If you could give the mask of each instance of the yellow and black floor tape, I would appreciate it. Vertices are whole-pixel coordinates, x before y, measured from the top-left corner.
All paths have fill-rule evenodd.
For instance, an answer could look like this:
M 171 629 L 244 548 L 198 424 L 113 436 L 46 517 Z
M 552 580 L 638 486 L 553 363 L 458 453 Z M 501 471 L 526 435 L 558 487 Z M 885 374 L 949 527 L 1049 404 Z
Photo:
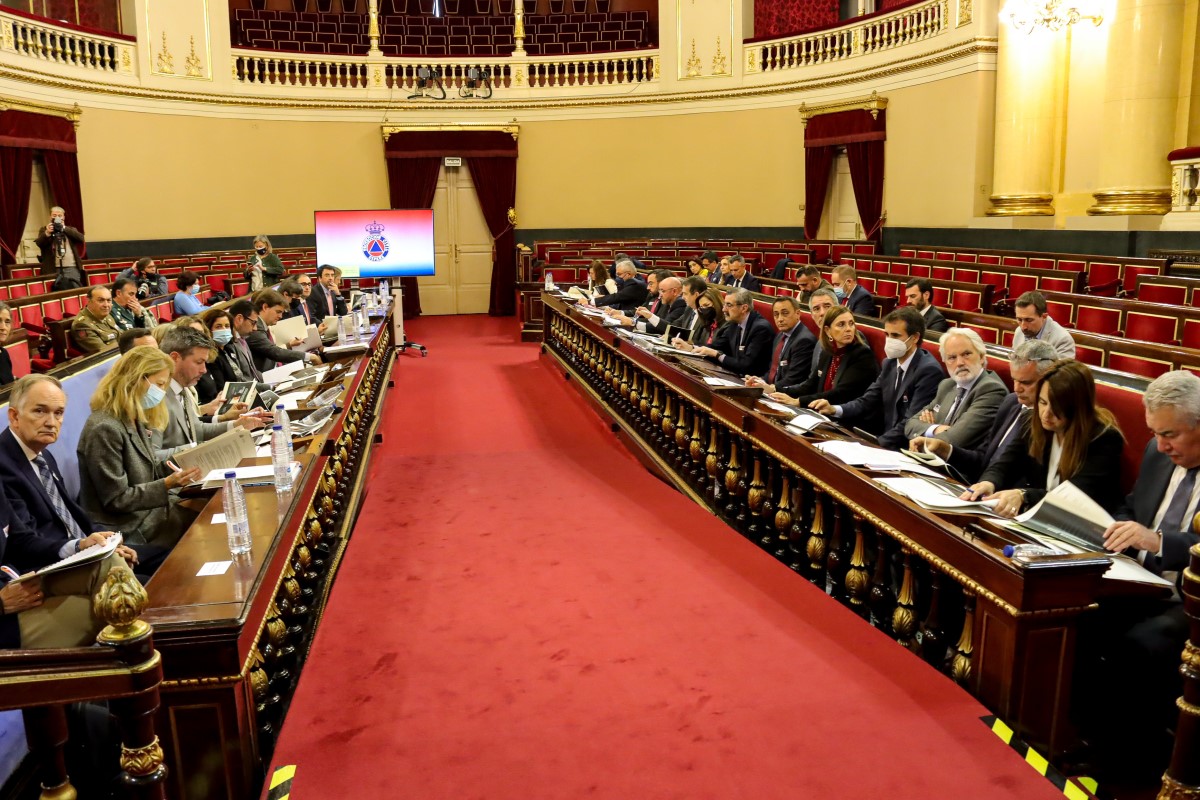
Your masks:
M 292 781 L 296 771 L 295 765 L 286 765 L 275 769 L 271 777 L 267 800 L 289 800 Z
M 980 718 L 997 736 L 1016 752 L 1036 771 L 1045 777 L 1067 797 L 1073 800 L 1091 800 L 1096 797 L 1104 800 L 1104 796 L 1100 795 L 1097 782 L 1089 777 L 1068 778 L 1049 763 L 1047 759 L 1014 734 L 1013 730 L 994 715 L 988 715 Z

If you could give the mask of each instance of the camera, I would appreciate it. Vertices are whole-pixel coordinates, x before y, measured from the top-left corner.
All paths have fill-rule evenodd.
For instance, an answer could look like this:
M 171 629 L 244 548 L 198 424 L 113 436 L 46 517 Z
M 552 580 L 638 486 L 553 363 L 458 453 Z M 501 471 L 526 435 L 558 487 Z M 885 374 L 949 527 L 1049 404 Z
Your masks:
M 53 230 L 55 236 L 62 235 L 64 227 L 62 219 L 56 217 L 52 219 L 51 223 Z

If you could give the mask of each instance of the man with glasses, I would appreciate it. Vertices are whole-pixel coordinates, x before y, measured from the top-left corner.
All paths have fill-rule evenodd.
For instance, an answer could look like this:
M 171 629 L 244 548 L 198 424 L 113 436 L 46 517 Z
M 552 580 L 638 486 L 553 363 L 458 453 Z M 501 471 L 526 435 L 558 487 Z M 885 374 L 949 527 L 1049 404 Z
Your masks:
M 718 331 L 712 347 L 704 346 L 695 348 L 696 353 L 712 359 L 728 370 L 740 375 L 762 375 L 770 369 L 774 334 L 771 324 L 753 309 L 751 293 L 746 289 L 740 288 L 728 291 L 725 296 L 723 306 L 728 323 Z
M 905 437 L 910 440 L 919 436 L 934 437 L 945 441 L 956 447 L 973 448 L 984 443 L 997 409 L 1007 393 L 1006 387 L 999 377 L 986 368 L 986 347 L 977 332 L 967 328 L 955 328 L 952 332 L 943 336 L 940 343 L 942 360 L 950 376 L 941 382 L 934 400 L 917 415 L 909 419 L 905 426 Z

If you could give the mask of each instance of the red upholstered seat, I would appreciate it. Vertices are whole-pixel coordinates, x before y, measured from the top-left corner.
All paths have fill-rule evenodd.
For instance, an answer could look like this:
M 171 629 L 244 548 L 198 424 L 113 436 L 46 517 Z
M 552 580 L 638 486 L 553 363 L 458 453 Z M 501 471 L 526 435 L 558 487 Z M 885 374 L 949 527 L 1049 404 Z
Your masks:
M 954 280 L 962 282 L 975 283 L 980 283 L 980 269 L 955 268 L 954 273 Z
M 1162 273 L 1158 267 L 1134 265 L 1126 265 L 1124 269 L 1124 288 L 1126 292 L 1133 292 L 1136 288 L 1138 275 L 1158 275 Z
M 1076 327 L 1081 330 L 1104 335 L 1117 335 L 1120 330 L 1120 310 L 1083 305 L 1079 305 L 1076 312 Z
M 1178 340 L 1177 319 L 1173 317 L 1134 311 L 1127 311 L 1124 330 L 1126 337 L 1130 339 L 1163 344 L 1173 344 Z
M 929 265 L 925 264 L 911 264 L 909 274 L 913 277 L 922 277 L 926 278 L 931 277 L 931 269 Z
M 986 326 L 977 325 L 963 322 L 959 327 L 966 328 L 976 331 L 984 342 L 992 344 L 999 344 L 999 329 Z
M 1049 291 L 1071 293 L 1075 287 L 1073 282 L 1070 278 L 1060 277 L 1043 276 L 1039 282 L 1039 288 L 1044 291 Z
M 1172 370 L 1169 362 L 1110 351 L 1108 359 L 1108 368 L 1141 376 L 1152 379 Z
M 1054 258 L 1050 257 L 1043 257 L 1033 256 L 1028 258 L 1028 266 L 1032 269 L 1038 269 L 1040 270 L 1056 268 L 1056 262 Z
M 970 312 L 982 312 L 982 292 L 972 290 L 954 289 L 951 294 L 950 307 L 958 310 Z
M 1103 349 L 1081 344 L 1076 341 L 1076 359 L 1091 366 L 1098 367 L 1103 367 L 1105 354 Z
M 945 266 L 931 265 L 930 270 L 929 277 L 940 280 L 954 280 L 955 269 L 950 266 Z
M 977 257 L 975 253 L 959 252 L 954 254 L 954 260 L 960 262 L 974 263 L 977 261 Z
M 1053 301 L 1047 301 L 1047 310 L 1053 320 L 1066 327 L 1073 327 L 1075 307 L 1072 303 Z
M 1187 304 L 1187 288 L 1183 286 L 1142 283 L 1137 292 L 1137 299 L 1143 301 L 1179 305 Z
M 1010 267 L 1024 267 L 1028 266 L 1026 257 L 1020 256 L 1004 256 L 1002 260 L 1002 265 Z
M 950 290 L 941 286 L 934 286 L 933 291 L 933 302 L 935 306 L 945 306 L 949 305 Z

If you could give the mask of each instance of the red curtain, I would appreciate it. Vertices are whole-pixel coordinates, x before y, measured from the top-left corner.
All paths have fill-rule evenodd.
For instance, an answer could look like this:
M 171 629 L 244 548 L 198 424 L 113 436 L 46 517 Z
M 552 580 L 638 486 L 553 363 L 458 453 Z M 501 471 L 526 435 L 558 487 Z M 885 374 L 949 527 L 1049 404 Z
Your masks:
M 0 147 L 0 264 L 16 263 L 15 253 L 20 244 L 28 214 L 32 175 L 33 151 L 26 148 Z
M 416 157 L 412 158 L 388 158 L 387 163 L 391 207 L 405 209 L 427 209 L 432 207 L 441 163 L 441 159 L 437 157 Z M 419 287 L 415 278 L 401 278 L 401 285 L 403 292 L 403 312 L 406 319 L 413 319 L 421 314 Z
M 836 150 L 834 146 L 805 148 L 805 210 L 804 227 L 806 239 L 817 239 L 826 197 L 832 164 Z
M 515 207 L 516 159 L 501 157 L 469 157 L 468 163 L 484 215 L 493 239 L 493 266 L 489 307 L 489 316 L 513 316 L 516 311 L 515 288 L 516 278 L 515 233 L 508 217 L 508 210 Z
M 66 223 L 82 231 L 86 230 L 84 226 L 84 216 L 76 153 L 47 150 L 42 152 L 50 191 L 57 205 L 61 206 L 66 214 Z M 79 257 L 86 257 L 86 243 L 78 245 Z
M 882 223 L 882 202 L 884 171 L 884 142 L 886 138 L 886 110 L 854 110 L 815 116 L 810 119 L 805 131 L 806 165 L 806 201 L 805 230 L 807 238 L 814 238 L 824 207 L 824 197 L 834 150 L 838 146 L 846 146 L 856 202 L 866 239 L 878 239 Z M 829 159 L 823 168 L 820 163 Z
M 839 0 L 754 0 L 754 39 L 778 37 L 838 24 L 839 20 Z
M 517 142 L 512 134 L 502 131 L 415 131 L 392 133 L 388 139 L 384 150 L 388 162 L 433 160 L 437 164 L 444 155 L 465 157 L 472 174 L 484 216 L 494 240 L 494 252 L 489 314 L 497 316 L 514 315 L 516 310 L 515 291 L 516 273 L 515 234 L 508 220 L 508 210 L 515 205 L 516 160 L 518 155 Z M 393 168 L 389 166 L 394 198 L 398 182 L 421 183 L 420 167 L 408 167 L 408 178 L 391 178 Z M 436 171 L 432 179 L 436 186 Z M 432 202 L 432 188 L 429 195 Z
M 850 175 L 860 219 L 864 230 L 864 238 L 877 241 L 882 222 L 884 141 L 866 141 L 847 144 L 847 152 Z
M 66 118 L 16 110 L 0 112 L 0 231 L 0 263 L 12 263 L 29 211 L 33 156 L 40 153 L 45 164 L 51 193 L 56 204 L 62 207 L 67 214 L 67 223 L 84 231 L 83 208 L 77 162 L 74 124 Z M 84 256 L 85 248 L 80 247 L 80 255 Z

